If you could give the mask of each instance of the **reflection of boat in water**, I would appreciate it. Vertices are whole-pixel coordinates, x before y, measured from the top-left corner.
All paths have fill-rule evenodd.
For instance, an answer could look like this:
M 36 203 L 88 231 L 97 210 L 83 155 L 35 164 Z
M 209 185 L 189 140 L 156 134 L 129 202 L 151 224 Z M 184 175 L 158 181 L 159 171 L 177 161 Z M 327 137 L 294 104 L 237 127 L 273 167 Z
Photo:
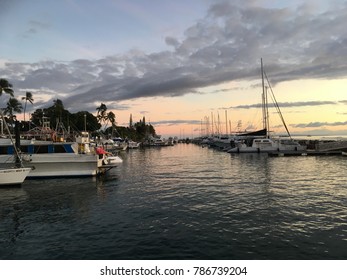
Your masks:
M 264 128 L 262 130 L 266 132 L 266 136 L 260 137 L 256 135 L 250 135 L 238 138 L 231 142 L 231 148 L 227 151 L 230 153 L 260 153 L 281 152 L 306 151 L 306 147 L 301 145 L 297 142 L 292 139 L 289 132 L 279 107 L 276 101 L 276 99 L 272 91 L 269 81 L 267 80 L 270 89 L 271 89 L 272 97 L 276 109 L 288 134 L 289 138 L 285 139 L 277 139 L 270 137 L 269 132 L 269 118 L 268 105 L 267 88 L 264 83 L 264 76 L 267 78 L 264 70 L 262 60 L 261 61 L 262 83 L 263 92 L 262 95 L 262 100 L 263 124 Z

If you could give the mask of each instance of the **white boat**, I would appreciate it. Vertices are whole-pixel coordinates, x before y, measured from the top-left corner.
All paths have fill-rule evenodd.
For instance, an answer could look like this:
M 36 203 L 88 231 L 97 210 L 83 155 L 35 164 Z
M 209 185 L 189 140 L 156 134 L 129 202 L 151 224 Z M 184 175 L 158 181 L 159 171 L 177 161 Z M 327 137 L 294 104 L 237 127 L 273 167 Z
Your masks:
M 239 138 L 232 143 L 230 143 L 234 146 L 227 151 L 229 153 L 260 153 L 281 152 L 306 151 L 306 146 L 302 146 L 297 142 L 292 139 L 285 123 L 282 115 L 278 105 L 272 91 L 272 98 L 274 101 L 276 110 L 280 116 L 289 138 L 285 139 L 275 139 L 269 135 L 269 116 L 267 100 L 268 100 L 267 93 L 267 88 L 264 83 L 264 75 L 266 76 L 265 72 L 264 72 L 262 60 L 261 61 L 262 83 L 263 92 L 262 95 L 263 107 L 262 105 L 263 117 L 263 124 L 264 126 L 263 131 L 266 131 L 266 136 L 262 137 L 253 137 L 242 139 Z M 271 88 L 269 84 L 270 90 Z
M 2 128 L 5 126 L 8 132 L 9 136 L 9 147 L 12 148 L 15 155 L 13 158 L 13 161 L 9 162 L 10 167 L 12 168 L 0 168 L 0 186 L 17 185 L 18 185 L 22 184 L 28 175 L 31 170 L 31 168 L 24 168 L 21 160 L 19 154 L 18 150 L 11 135 L 11 134 L 4 117 L 2 112 L 0 109 L 0 113 Z
M 129 140 L 127 144 L 129 144 L 126 146 L 130 149 L 135 149 L 140 147 L 140 143 L 138 142 L 133 141 Z
M 282 140 L 284 139 L 278 139 L 264 138 L 262 139 L 253 139 L 250 146 L 245 143 L 245 141 L 241 141 L 235 142 L 235 147 L 228 150 L 228 153 L 265 153 L 276 152 L 283 151 L 281 152 L 296 151 L 306 151 L 306 147 L 301 145 L 295 141 L 290 139 Z
M 107 156 L 106 161 L 106 166 L 112 166 L 117 165 L 122 163 L 123 161 L 120 157 L 115 155 L 110 155 L 112 156 Z
M 212 147 L 214 147 L 218 149 L 222 150 L 226 148 L 230 148 L 230 144 L 235 138 L 235 136 L 233 135 L 219 135 L 214 137 L 213 137 L 209 144 Z
M 0 186 L 18 185 L 22 184 L 28 175 L 31 170 L 31 168 L 16 168 L 4 169 L 0 168 Z
M 150 137 L 148 144 L 151 147 L 158 147 L 169 146 L 169 142 L 165 139 L 164 139 L 159 136 L 157 137 Z
M 89 146 L 89 138 L 88 133 L 85 133 L 74 142 L 56 142 L 48 141 L 37 143 L 26 143 L 21 146 L 21 159 L 24 165 L 33 169 L 27 176 L 31 178 L 50 177 L 72 177 L 95 176 L 105 171 L 105 167 L 110 163 L 107 160 L 108 154 L 98 152 L 97 149 Z M 0 167 L 9 168 L 14 159 L 13 147 L 5 144 L 0 144 Z M 111 167 L 115 167 L 114 162 Z
M 98 147 L 97 146 L 96 151 L 98 155 L 103 155 L 102 166 L 99 168 L 109 168 L 114 167 L 123 162 L 123 161 L 118 155 L 118 154 L 111 153 L 107 151 L 102 147 Z
M 100 139 L 96 141 L 97 145 L 101 145 L 105 150 L 111 152 L 120 151 L 124 151 L 128 148 L 128 144 L 121 138 L 116 138 L 112 139 Z

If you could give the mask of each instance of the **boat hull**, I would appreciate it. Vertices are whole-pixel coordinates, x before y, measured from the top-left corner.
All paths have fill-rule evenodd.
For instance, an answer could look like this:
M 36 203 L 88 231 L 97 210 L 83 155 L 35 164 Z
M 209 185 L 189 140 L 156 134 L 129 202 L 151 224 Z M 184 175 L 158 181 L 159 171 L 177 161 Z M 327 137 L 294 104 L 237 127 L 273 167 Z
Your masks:
M 28 178 L 53 177 L 76 177 L 93 176 L 97 175 L 99 171 L 98 167 L 102 164 L 97 155 L 77 154 L 67 154 L 32 154 L 23 156 L 23 162 L 24 166 L 32 168 L 32 170 L 28 176 Z M 0 158 L 3 167 L 7 165 L 6 161 L 5 161 Z
M 18 185 L 22 184 L 30 172 L 31 170 L 31 168 L 12 168 L 10 169 L 0 169 L 0 186 L 14 185 Z

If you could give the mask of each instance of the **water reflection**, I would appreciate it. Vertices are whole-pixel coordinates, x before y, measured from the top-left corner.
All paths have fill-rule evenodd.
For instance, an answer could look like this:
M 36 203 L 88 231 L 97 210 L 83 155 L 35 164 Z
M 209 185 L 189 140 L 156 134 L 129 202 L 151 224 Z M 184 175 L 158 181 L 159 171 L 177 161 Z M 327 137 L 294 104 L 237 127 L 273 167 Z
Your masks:
M 345 187 L 347 162 L 337 157 L 270 158 L 264 155 L 232 155 L 193 145 L 182 145 L 158 149 L 133 150 L 123 154 L 123 164 L 101 178 L 93 178 L 26 181 L 22 188 L 0 190 L 0 237 L 2 248 L 0 258 L 87 259 L 202 259 L 264 259 L 347 258 L 347 254 L 343 249 L 347 244 L 347 191 Z

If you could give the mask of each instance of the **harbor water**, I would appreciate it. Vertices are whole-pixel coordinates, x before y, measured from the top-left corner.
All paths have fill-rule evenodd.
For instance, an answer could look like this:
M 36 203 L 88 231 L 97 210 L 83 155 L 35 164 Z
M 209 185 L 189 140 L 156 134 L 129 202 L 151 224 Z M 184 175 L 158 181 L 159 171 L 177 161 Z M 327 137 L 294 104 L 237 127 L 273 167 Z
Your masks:
M 268 157 L 260 154 L 230 154 L 190 144 L 179 144 L 175 146 L 133 150 L 121 154 L 124 163 L 101 178 L 78 178 L 27 180 L 20 188 L 0 188 L 0 259 L 83 259 L 161 259 L 271 259 L 347 259 L 347 157 L 331 156 Z

